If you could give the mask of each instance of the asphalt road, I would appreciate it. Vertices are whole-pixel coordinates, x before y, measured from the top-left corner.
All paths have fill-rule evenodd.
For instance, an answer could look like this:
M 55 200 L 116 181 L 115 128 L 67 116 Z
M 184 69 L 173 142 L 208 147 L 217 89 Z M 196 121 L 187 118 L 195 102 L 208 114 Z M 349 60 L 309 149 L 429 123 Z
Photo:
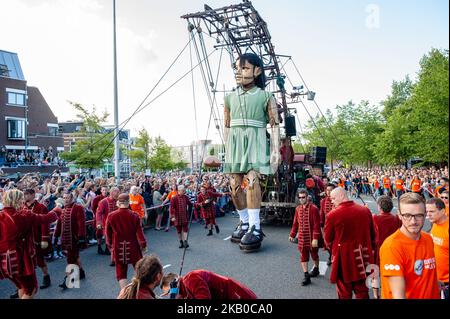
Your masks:
M 259 298 L 290 299 L 336 299 L 335 285 L 330 284 L 329 279 L 330 267 L 324 275 L 312 279 L 312 284 L 305 287 L 300 286 L 303 277 L 299 262 L 299 253 L 296 245 L 288 241 L 290 226 L 278 226 L 266 225 L 262 228 L 266 236 L 259 251 L 255 253 L 243 253 L 236 244 L 230 242 L 229 238 L 239 219 L 228 214 L 224 217 L 216 218 L 221 233 L 206 237 L 207 232 L 203 225 L 193 223 L 189 236 L 190 247 L 186 251 L 183 269 L 183 274 L 195 269 L 207 269 L 223 275 L 232 277 L 250 287 Z M 96 245 L 81 252 L 81 260 L 86 273 L 86 279 L 81 281 L 80 288 L 68 289 L 62 292 L 58 285 L 63 279 L 66 265 L 65 259 L 54 260 L 48 264 L 53 286 L 37 292 L 36 299 L 105 299 L 116 298 L 119 292 L 119 286 L 115 278 L 115 268 L 109 266 L 110 257 L 98 255 L 96 251 Z M 175 229 L 171 228 L 169 232 L 147 229 L 145 233 L 149 246 L 149 254 L 154 253 L 159 256 L 167 272 L 179 272 L 183 250 L 178 248 L 179 243 Z M 15 290 L 14 284 L 7 280 L 1 280 L 0 285 L 0 298 L 8 298 Z M 373 197 L 362 197 L 374 214 L 377 206 Z M 326 262 L 329 254 L 321 249 L 319 254 L 320 260 Z M 37 268 L 38 282 L 42 281 L 42 272 Z M 130 266 L 128 273 L 128 278 L 132 278 L 133 272 Z M 429 226 L 425 225 L 424 229 L 428 231 Z M 162 293 L 157 289 L 156 294 Z M 355 200 L 361 204 L 360 199 Z

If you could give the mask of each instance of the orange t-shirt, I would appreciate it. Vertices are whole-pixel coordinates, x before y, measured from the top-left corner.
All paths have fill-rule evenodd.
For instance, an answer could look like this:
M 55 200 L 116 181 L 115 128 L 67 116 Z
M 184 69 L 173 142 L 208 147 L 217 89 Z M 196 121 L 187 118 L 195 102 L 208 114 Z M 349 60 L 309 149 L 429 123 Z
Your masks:
M 437 279 L 436 262 L 433 241 L 429 234 L 422 232 L 419 240 L 413 240 L 404 235 L 399 229 L 385 240 L 380 249 L 380 266 L 382 297 L 384 299 L 392 299 L 392 292 L 390 288 L 388 277 L 393 276 L 404 277 L 405 283 L 405 295 L 407 299 L 440 299 L 440 293 Z
M 145 204 L 143 197 L 139 194 L 133 195 L 134 194 L 129 194 L 130 202 L 130 207 L 132 211 L 138 214 L 140 218 L 143 218 L 145 214 L 144 211 L 143 205 Z
M 391 182 L 389 178 L 384 178 L 383 180 L 383 184 L 384 188 L 389 189 L 390 189 Z
M 414 192 L 420 192 L 421 182 L 420 180 L 416 179 L 412 181 L 411 186 L 411 190 Z
M 447 205 L 445 206 L 446 212 L 446 216 L 449 217 L 449 206 Z
M 441 185 L 439 185 L 435 188 L 434 193 L 434 197 L 437 197 L 438 198 L 440 194 L 439 191 L 443 186 Z
M 434 223 L 430 232 L 431 237 L 432 236 L 434 244 L 434 250 L 436 259 L 437 271 L 437 277 L 439 281 L 449 283 L 449 220 L 447 219 L 445 223 L 439 224 Z
M 176 195 L 177 195 L 178 192 L 176 191 L 172 191 L 167 195 L 167 199 L 170 200 L 171 200 L 172 197 Z
M 377 180 L 379 179 L 375 180 L 374 185 L 375 189 L 379 189 L 380 185 L 379 181 Z
M 401 179 L 397 179 L 395 182 L 396 191 L 397 190 L 403 190 L 404 186 L 404 181 Z

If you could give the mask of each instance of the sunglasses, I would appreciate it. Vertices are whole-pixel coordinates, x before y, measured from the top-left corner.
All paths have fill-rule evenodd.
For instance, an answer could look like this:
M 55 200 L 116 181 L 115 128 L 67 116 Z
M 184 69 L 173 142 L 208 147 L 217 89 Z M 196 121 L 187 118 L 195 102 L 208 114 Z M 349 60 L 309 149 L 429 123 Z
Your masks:
M 448 197 L 445 197 L 441 196 L 441 199 L 448 199 Z
M 304 196 L 300 196 L 297 198 L 302 199 L 306 199 L 306 197 Z

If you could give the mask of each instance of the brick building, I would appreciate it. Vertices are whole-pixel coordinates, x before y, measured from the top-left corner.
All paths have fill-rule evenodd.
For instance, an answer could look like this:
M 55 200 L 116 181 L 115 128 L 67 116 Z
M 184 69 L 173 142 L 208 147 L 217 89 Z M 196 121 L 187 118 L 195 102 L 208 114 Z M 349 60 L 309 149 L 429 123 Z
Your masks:
M 51 150 L 54 155 L 58 152 L 63 150 L 63 138 L 58 132 L 58 121 L 47 103 L 38 88 L 28 86 L 21 67 L 20 62 L 16 53 L 0 50 L 0 166 L 7 165 L 6 160 L 9 152 L 14 154 L 39 152 L 40 149 Z

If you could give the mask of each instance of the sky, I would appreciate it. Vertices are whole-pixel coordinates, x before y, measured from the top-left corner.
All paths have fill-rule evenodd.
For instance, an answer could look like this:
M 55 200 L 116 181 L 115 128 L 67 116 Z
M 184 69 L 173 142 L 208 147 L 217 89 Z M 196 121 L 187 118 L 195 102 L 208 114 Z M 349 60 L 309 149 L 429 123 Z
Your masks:
M 376 106 L 389 94 L 392 82 L 402 80 L 407 75 L 414 79 L 419 69 L 419 59 L 433 48 L 449 49 L 449 0 L 253 0 L 253 5 L 267 23 L 277 53 L 291 56 L 309 88 L 316 93 L 316 100 L 322 112 L 351 101 L 358 103 L 364 99 Z M 90 109 L 96 108 L 98 112 L 106 110 L 110 115 L 108 124 L 113 124 L 113 45 L 112 0 L 0 0 L 0 49 L 17 53 L 28 85 L 38 87 L 59 121 L 76 120 L 76 113 L 68 101 L 78 102 Z M 186 21 L 180 17 L 184 14 L 202 11 L 205 2 L 214 9 L 239 2 L 231 0 L 116 0 L 119 123 L 125 121 L 143 101 L 145 105 L 190 70 L 189 46 L 145 102 L 145 98 L 189 40 Z M 133 117 L 125 127 L 135 137 L 140 129 L 146 128 L 152 136 L 160 136 L 173 146 L 189 145 L 193 140 L 206 138 L 210 108 L 199 72 L 195 70 L 193 78 L 188 76 Z M 221 65 L 221 71 L 217 82 L 218 90 L 228 90 L 235 86 L 229 62 Z M 292 64 L 288 63 L 285 70 L 294 85 L 302 83 Z M 299 119 L 304 124 L 310 118 L 302 105 L 297 104 Z M 217 74 L 220 49 L 211 58 L 211 69 Z M 217 143 L 221 139 L 213 124 L 207 136 Z M 304 101 L 312 117 L 320 112 L 312 102 Z M 218 110 L 222 113 L 223 93 L 217 93 Z M 207 50 L 212 49 L 212 42 L 207 42 Z M 195 90 L 195 109 L 192 82 Z

